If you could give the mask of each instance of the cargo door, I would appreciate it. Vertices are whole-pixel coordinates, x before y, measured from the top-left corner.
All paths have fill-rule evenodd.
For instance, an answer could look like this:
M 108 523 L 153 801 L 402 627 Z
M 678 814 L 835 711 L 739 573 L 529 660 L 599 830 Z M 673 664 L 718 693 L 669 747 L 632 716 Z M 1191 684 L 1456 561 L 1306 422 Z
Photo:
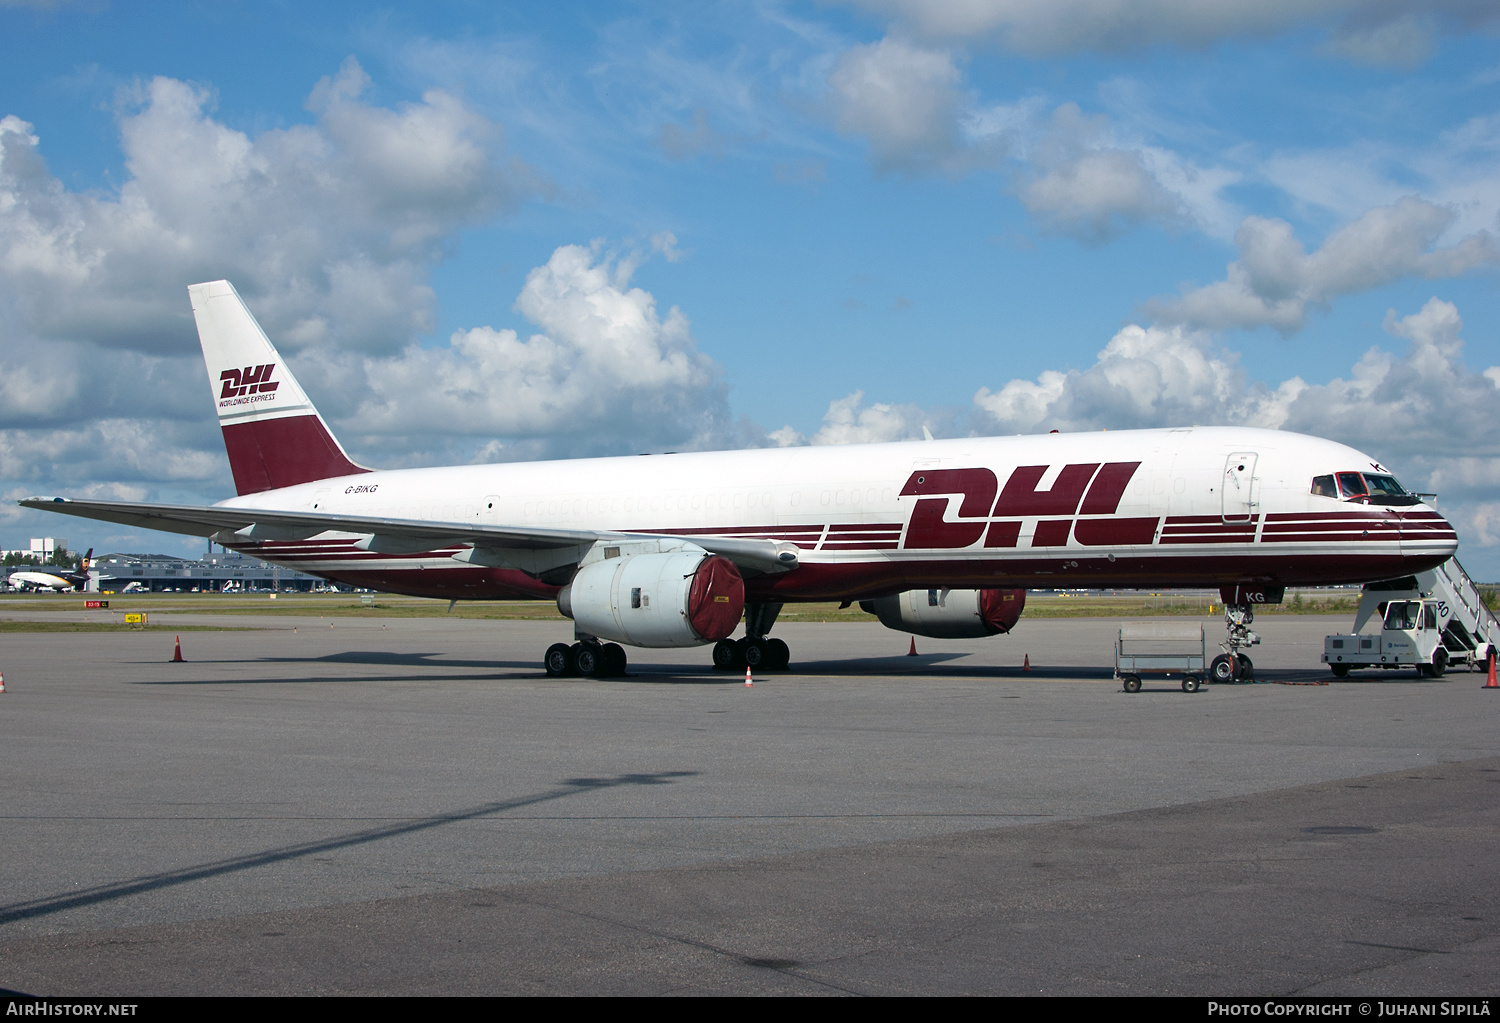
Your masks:
M 1225 523 L 1248 523 L 1258 510 L 1255 471 L 1257 452 L 1239 452 L 1228 455 L 1221 481 L 1222 519 Z

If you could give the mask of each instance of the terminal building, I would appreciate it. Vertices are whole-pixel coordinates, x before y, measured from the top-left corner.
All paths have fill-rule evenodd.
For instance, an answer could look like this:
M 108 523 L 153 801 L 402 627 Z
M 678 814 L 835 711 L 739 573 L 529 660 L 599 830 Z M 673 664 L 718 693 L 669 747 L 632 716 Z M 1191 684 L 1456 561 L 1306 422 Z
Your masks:
M 316 576 L 273 565 L 255 558 L 233 552 L 222 552 L 191 560 L 167 555 L 116 553 L 96 558 L 90 570 L 89 591 L 121 593 L 126 591 L 181 592 L 305 591 L 333 589 L 331 585 Z

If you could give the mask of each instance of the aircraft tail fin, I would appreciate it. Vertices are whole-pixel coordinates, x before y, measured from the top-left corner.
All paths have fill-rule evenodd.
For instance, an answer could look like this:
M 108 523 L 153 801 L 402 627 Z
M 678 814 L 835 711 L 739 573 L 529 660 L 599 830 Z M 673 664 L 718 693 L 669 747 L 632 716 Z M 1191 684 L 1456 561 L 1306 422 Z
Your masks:
M 224 280 L 188 286 L 189 294 L 237 492 L 242 495 L 368 471 L 350 460 L 232 285 Z

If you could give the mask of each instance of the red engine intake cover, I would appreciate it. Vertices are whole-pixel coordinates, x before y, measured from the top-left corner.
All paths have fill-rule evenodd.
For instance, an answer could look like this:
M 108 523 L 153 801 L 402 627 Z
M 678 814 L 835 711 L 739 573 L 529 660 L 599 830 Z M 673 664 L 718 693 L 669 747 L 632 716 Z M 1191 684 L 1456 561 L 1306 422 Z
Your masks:
M 1021 616 L 1025 603 L 1026 593 L 1024 589 L 1015 590 L 1005 589 L 982 589 L 979 594 L 979 610 L 985 624 L 1000 633 L 1007 633 L 1013 628 Z
M 733 563 L 721 556 L 709 556 L 699 564 L 688 595 L 687 610 L 690 625 L 699 636 L 708 641 L 715 641 L 726 638 L 735 630 L 743 615 L 745 592 L 743 579 Z

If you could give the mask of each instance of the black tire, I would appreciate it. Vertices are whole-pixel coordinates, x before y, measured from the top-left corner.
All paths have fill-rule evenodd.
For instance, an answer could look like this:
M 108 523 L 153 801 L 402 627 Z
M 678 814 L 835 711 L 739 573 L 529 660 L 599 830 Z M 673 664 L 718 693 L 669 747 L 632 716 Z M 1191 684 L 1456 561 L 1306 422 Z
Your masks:
M 1243 654 L 1236 654 L 1237 668 L 1236 676 L 1238 681 L 1248 682 L 1253 681 L 1253 663 L 1249 657 Z
M 1182 689 L 1185 693 L 1192 693 L 1198 691 L 1200 685 L 1200 681 L 1197 676 L 1192 675 L 1188 675 L 1183 678 L 1181 685 Z
M 569 674 L 571 663 L 571 650 L 568 644 L 558 643 L 548 648 L 544 657 L 544 667 L 549 678 L 565 677 Z
M 715 643 L 712 652 L 713 667 L 717 670 L 729 670 L 734 667 L 735 657 L 735 642 L 727 639 L 722 639 Z
M 1441 678 L 1445 672 L 1447 664 L 1447 657 L 1446 650 L 1440 648 L 1434 652 L 1432 661 L 1428 664 L 1419 664 L 1417 666 L 1420 676 L 1428 678 Z
M 746 639 L 739 655 L 743 662 L 749 669 L 767 669 L 771 666 L 766 663 L 768 659 L 768 654 L 764 640 L 752 639 Z
M 766 641 L 769 662 L 767 667 L 772 670 L 787 670 L 789 666 L 790 654 L 788 645 L 782 640 L 773 638 Z
M 1346 664 L 1340 664 L 1336 663 L 1329 666 L 1333 675 L 1338 678 L 1346 678 L 1350 672 L 1350 666 Z
M 1123 677 L 1123 687 L 1125 692 L 1130 693 L 1136 693 L 1140 691 L 1142 685 L 1141 680 L 1138 676 L 1132 674 Z
M 626 673 L 627 657 L 625 650 L 619 645 L 614 643 L 608 643 L 601 648 L 602 660 L 601 673 L 607 677 L 615 677 L 622 676 Z
M 1235 661 L 1227 654 L 1220 654 L 1210 663 L 1209 676 L 1215 684 L 1225 684 L 1235 682 L 1236 668 Z
M 572 651 L 573 663 L 577 674 L 590 677 L 598 677 L 601 673 L 602 652 L 598 645 L 590 643 L 580 644 Z

